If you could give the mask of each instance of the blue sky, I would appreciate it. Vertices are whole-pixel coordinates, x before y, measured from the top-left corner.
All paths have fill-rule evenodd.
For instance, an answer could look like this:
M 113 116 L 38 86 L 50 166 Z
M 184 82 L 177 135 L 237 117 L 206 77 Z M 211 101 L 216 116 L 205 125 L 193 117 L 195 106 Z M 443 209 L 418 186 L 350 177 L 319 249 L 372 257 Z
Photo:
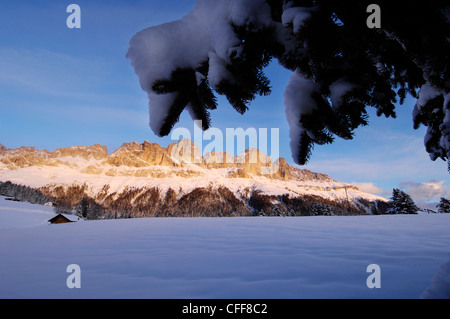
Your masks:
M 145 28 L 179 19 L 192 9 L 195 0 L 137 1 L 80 1 L 66 2 L 58 0 L 36 1 L 20 0 L 3 3 L 0 16 L 0 143 L 9 148 L 28 146 L 51 150 L 61 147 L 98 144 L 106 145 L 111 153 L 124 142 L 148 140 L 165 146 L 173 142 L 170 137 L 160 138 L 154 135 L 149 127 L 147 94 L 141 90 L 137 77 L 125 56 L 129 41 L 135 33 Z M 411 114 L 414 100 L 409 98 L 398 110 L 398 119 L 377 118 L 372 110 L 368 126 L 357 129 L 354 141 L 336 140 L 335 144 L 316 147 L 308 165 L 303 168 L 328 174 L 338 180 L 357 184 L 363 189 L 389 197 L 393 187 L 399 187 L 409 192 L 418 203 L 434 201 L 441 196 L 450 197 L 450 181 L 446 163 L 440 160 L 431 162 L 423 146 L 424 127 L 413 131 Z M 280 155 L 292 164 L 287 123 L 284 112 L 283 93 L 291 74 L 274 62 L 265 70 L 272 82 L 272 95 L 258 98 L 250 104 L 250 110 L 243 116 L 234 111 L 225 98 L 218 96 L 219 108 L 211 113 L 213 126 L 223 130 L 227 128 L 279 128 Z M 70 29 L 66 27 L 67 6 L 74 2 L 81 7 L 81 29 Z M 183 127 L 193 130 L 193 122 L 185 111 L 176 127 Z

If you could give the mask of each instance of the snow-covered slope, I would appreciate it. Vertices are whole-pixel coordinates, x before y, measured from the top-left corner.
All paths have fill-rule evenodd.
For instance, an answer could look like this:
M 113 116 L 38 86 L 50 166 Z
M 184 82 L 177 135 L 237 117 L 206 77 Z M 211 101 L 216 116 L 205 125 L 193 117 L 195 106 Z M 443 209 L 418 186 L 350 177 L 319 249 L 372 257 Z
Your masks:
M 36 150 L 32 147 L 24 147 L 17 149 L 0 151 L 0 181 L 7 181 L 37 188 L 45 187 L 52 188 L 60 186 L 86 185 L 88 194 L 93 197 L 108 186 L 108 194 L 121 194 L 127 187 L 144 188 L 158 188 L 164 195 L 170 187 L 180 196 L 188 193 L 197 188 L 215 188 L 224 187 L 232 191 L 239 200 L 251 192 L 258 191 L 267 195 L 280 195 L 287 194 L 293 197 L 305 195 L 316 195 L 330 200 L 347 201 L 354 201 L 362 198 L 370 201 L 387 199 L 360 191 L 354 186 L 334 180 L 326 175 L 296 168 L 290 165 L 282 158 L 275 161 L 255 149 L 249 149 L 233 158 L 226 154 L 208 154 L 200 157 L 198 149 L 191 141 L 183 140 L 164 148 L 155 143 L 145 142 L 141 144 L 135 142 L 127 143 L 109 155 L 105 146 L 96 145 L 89 147 L 82 146 L 59 149 L 54 152 Z
M 442 267 L 447 262 L 450 244 L 450 214 L 437 214 L 362 216 L 285 218 L 281 217 L 265 218 L 256 217 L 214 218 L 152 218 L 91 221 L 54 225 L 49 225 L 47 221 L 52 217 L 51 208 L 6 201 L 0 196 L 0 298 L 251 298 L 294 298 L 418 298 L 427 290 L 423 297 L 444 298 L 449 294 L 445 281 L 448 276 L 448 268 Z M 70 274 L 66 270 L 70 264 L 79 264 L 81 288 L 69 289 L 65 283 Z M 370 274 L 366 268 L 372 264 L 379 264 L 381 288 L 367 288 L 366 281 Z

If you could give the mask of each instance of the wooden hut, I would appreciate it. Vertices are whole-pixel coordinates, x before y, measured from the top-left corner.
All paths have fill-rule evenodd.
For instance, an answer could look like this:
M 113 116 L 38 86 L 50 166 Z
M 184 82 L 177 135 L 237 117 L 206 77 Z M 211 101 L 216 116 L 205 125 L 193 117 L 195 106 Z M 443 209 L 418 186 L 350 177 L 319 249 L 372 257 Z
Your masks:
M 74 222 L 72 221 L 63 215 L 61 214 L 59 214 L 49 220 L 47 221 L 51 224 L 56 224 L 67 223 Z

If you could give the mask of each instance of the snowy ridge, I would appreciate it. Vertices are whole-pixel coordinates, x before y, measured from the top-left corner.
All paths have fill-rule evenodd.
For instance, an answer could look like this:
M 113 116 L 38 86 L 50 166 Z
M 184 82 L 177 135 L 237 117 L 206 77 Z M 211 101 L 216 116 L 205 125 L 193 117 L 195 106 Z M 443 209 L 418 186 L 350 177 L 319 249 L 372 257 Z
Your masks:
M 0 180 L 37 188 L 47 187 L 53 189 L 59 186 L 68 187 L 76 185 L 87 186 L 86 192 L 93 197 L 103 191 L 107 184 L 109 194 L 120 194 L 128 188 L 157 188 L 163 197 L 169 189 L 175 190 L 179 197 L 200 188 L 218 189 L 223 186 L 228 189 L 239 199 L 244 199 L 242 194 L 257 191 L 265 195 L 288 195 L 292 197 L 308 195 L 318 196 L 329 200 L 346 201 L 356 201 L 360 199 L 387 201 L 384 198 L 359 191 L 357 187 L 334 180 L 326 175 L 296 168 L 288 164 L 281 158 L 275 161 L 256 149 L 249 149 L 233 158 L 228 155 L 222 158 L 232 159 L 222 162 L 210 159 L 216 155 L 207 154 L 202 158 L 198 149 L 191 141 L 183 140 L 163 148 L 155 143 L 145 142 L 141 144 L 135 142 L 126 143 L 109 156 L 105 147 L 97 145 L 90 147 L 81 146 L 57 150 L 53 152 L 36 150 L 32 148 L 21 148 L 13 150 L 5 150 L 0 153 Z M 276 167 L 272 174 L 261 174 L 261 168 Z M 186 152 L 186 146 L 191 148 L 192 152 Z

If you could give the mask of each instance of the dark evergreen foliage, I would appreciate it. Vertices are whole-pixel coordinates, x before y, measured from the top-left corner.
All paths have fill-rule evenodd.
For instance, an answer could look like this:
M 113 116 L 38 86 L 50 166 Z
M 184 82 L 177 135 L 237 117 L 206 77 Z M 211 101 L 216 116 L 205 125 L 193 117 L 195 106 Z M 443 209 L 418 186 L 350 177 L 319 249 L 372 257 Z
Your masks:
M 388 211 L 390 207 L 390 203 L 388 202 L 376 200 L 369 205 L 371 213 L 371 214 L 376 215 L 380 215 L 387 214 Z
M 208 84 L 206 76 L 199 80 L 199 76 L 205 67 L 201 67 L 197 70 L 186 68 L 178 68 L 173 72 L 170 80 L 160 80 L 153 84 L 152 90 L 159 94 L 176 92 L 176 96 L 160 132 L 162 136 L 168 135 L 173 127 L 178 121 L 183 110 L 189 105 L 195 117 L 194 120 L 202 120 L 202 129 L 205 130 L 210 127 L 210 119 L 209 110 L 216 109 L 217 105 L 216 99 L 211 89 Z
M 367 7 L 374 2 L 370 0 L 265 0 L 270 7 L 273 22 L 268 26 L 255 26 L 251 24 L 232 25 L 235 34 L 241 41 L 239 54 L 230 54 L 226 67 L 232 79 L 224 79 L 213 87 L 216 92 L 225 95 L 233 107 L 241 114 L 245 113 L 250 102 L 258 95 L 270 94 L 270 82 L 263 70 L 274 57 L 282 66 L 314 84 L 316 88 L 310 93 L 314 104 L 312 112 L 306 112 L 296 119 L 303 129 L 298 139 L 298 152 L 292 155 L 297 163 L 304 164 L 309 160 L 314 144 L 332 143 L 335 136 L 345 139 L 352 139 L 356 128 L 368 124 L 367 107 L 375 107 L 377 116 L 396 117 L 396 102 L 403 103 L 407 95 L 417 98 L 424 85 L 431 87 L 437 95 L 432 98 L 423 93 L 421 103 L 414 108 L 414 128 L 424 125 L 429 129 L 425 141 L 426 150 L 433 160 L 440 158 L 447 161 L 450 154 L 450 124 L 444 120 L 450 106 L 444 104 L 445 97 L 450 91 L 450 51 L 449 2 L 441 0 L 422 2 L 380 0 L 376 2 L 381 7 L 381 28 L 370 28 L 366 26 Z M 171 79 L 161 79 L 153 83 L 152 90 L 158 94 L 175 92 L 176 94 L 165 121 L 158 134 L 162 136 L 169 134 L 184 108 L 190 106 L 194 118 L 203 120 L 203 130 L 210 127 L 209 111 L 217 106 L 213 90 L 208 84 L 208 59 L 196 68 L 174 69 Z M 293 8 L 309 9 L 310 15 L 298 30 L 291 24 L 281 24 L 284 11 Z M 332 86 L 341 80 L 355 85 L 337 101 L 331 101 Z
M 364 208 L 346 203 L 328 200 L 317 196 L 305 196 L 291 197 L 287 194 L 279 196 L 264 195 L 257 191 L 253 191 L 247 202 L 248 206 L 252 209 L 252 214 L 255 216 L 308 216 L 355 215 L 366 215 L 367 213 Z
M 390 204 L 390 208 L 388 209 L 386 213 L 389 214 L 417 214 L 419 210 L 410 196 L 404 192 L 398 189 L 393 189 L 393 193 Z
M 447 199 L 441 196 L 439 205 L 437 205 L 438 211 L 440 213 L 450 213 L 450 200 Z
M 367 215 L 366 208 L 375 205 L 379 210 L 382 203 L 377 204 L 368 202 L 352 203 L 332 201 L 316 196 L 304 196 L 292 197 L 288 195 L 274 196 L 262 194 L 258 191 L 253 191 L 247 199 L 240 199 L 226 187 L 213 188 L 197 188 L 179 197 L 171 187 L 163 196 L 158 188 L 147 188 L 127 187 L 121 194 L 113 193 L 105 195 L 109 188 L 106 184 L 94 198 L 87 196 L 87 185 L 73 185 L 69 187 L 44 187 L 39 190 L 7 182 L 0 182 L 0 195 L 37 204 L 45 204 L 50 202 L 54 204 L 56 213 L 69 214 L 74 214 L 86 220 L 122 218 L 163 217 L 220 217 L 243 216 L 303 216 L 332 215 Z
M 77 205 L 75 211 L 76 209 L 76 215 L 83 218 L 87 218 L 88 214 L 89 203 L 89 199 L 87 197 L 83 197 L 79 203 Z
M 26 202 L 33 204 L 38 204 L 42 205 L 48 203 L 53 203 L 53 200 L 48 197 L 38 190 L 30 187 L 21 185 L 15 184 L 9 181 L 3 182 L 0 181 L 0 195 L 3 196 L 15 199 L 19 201 Z

